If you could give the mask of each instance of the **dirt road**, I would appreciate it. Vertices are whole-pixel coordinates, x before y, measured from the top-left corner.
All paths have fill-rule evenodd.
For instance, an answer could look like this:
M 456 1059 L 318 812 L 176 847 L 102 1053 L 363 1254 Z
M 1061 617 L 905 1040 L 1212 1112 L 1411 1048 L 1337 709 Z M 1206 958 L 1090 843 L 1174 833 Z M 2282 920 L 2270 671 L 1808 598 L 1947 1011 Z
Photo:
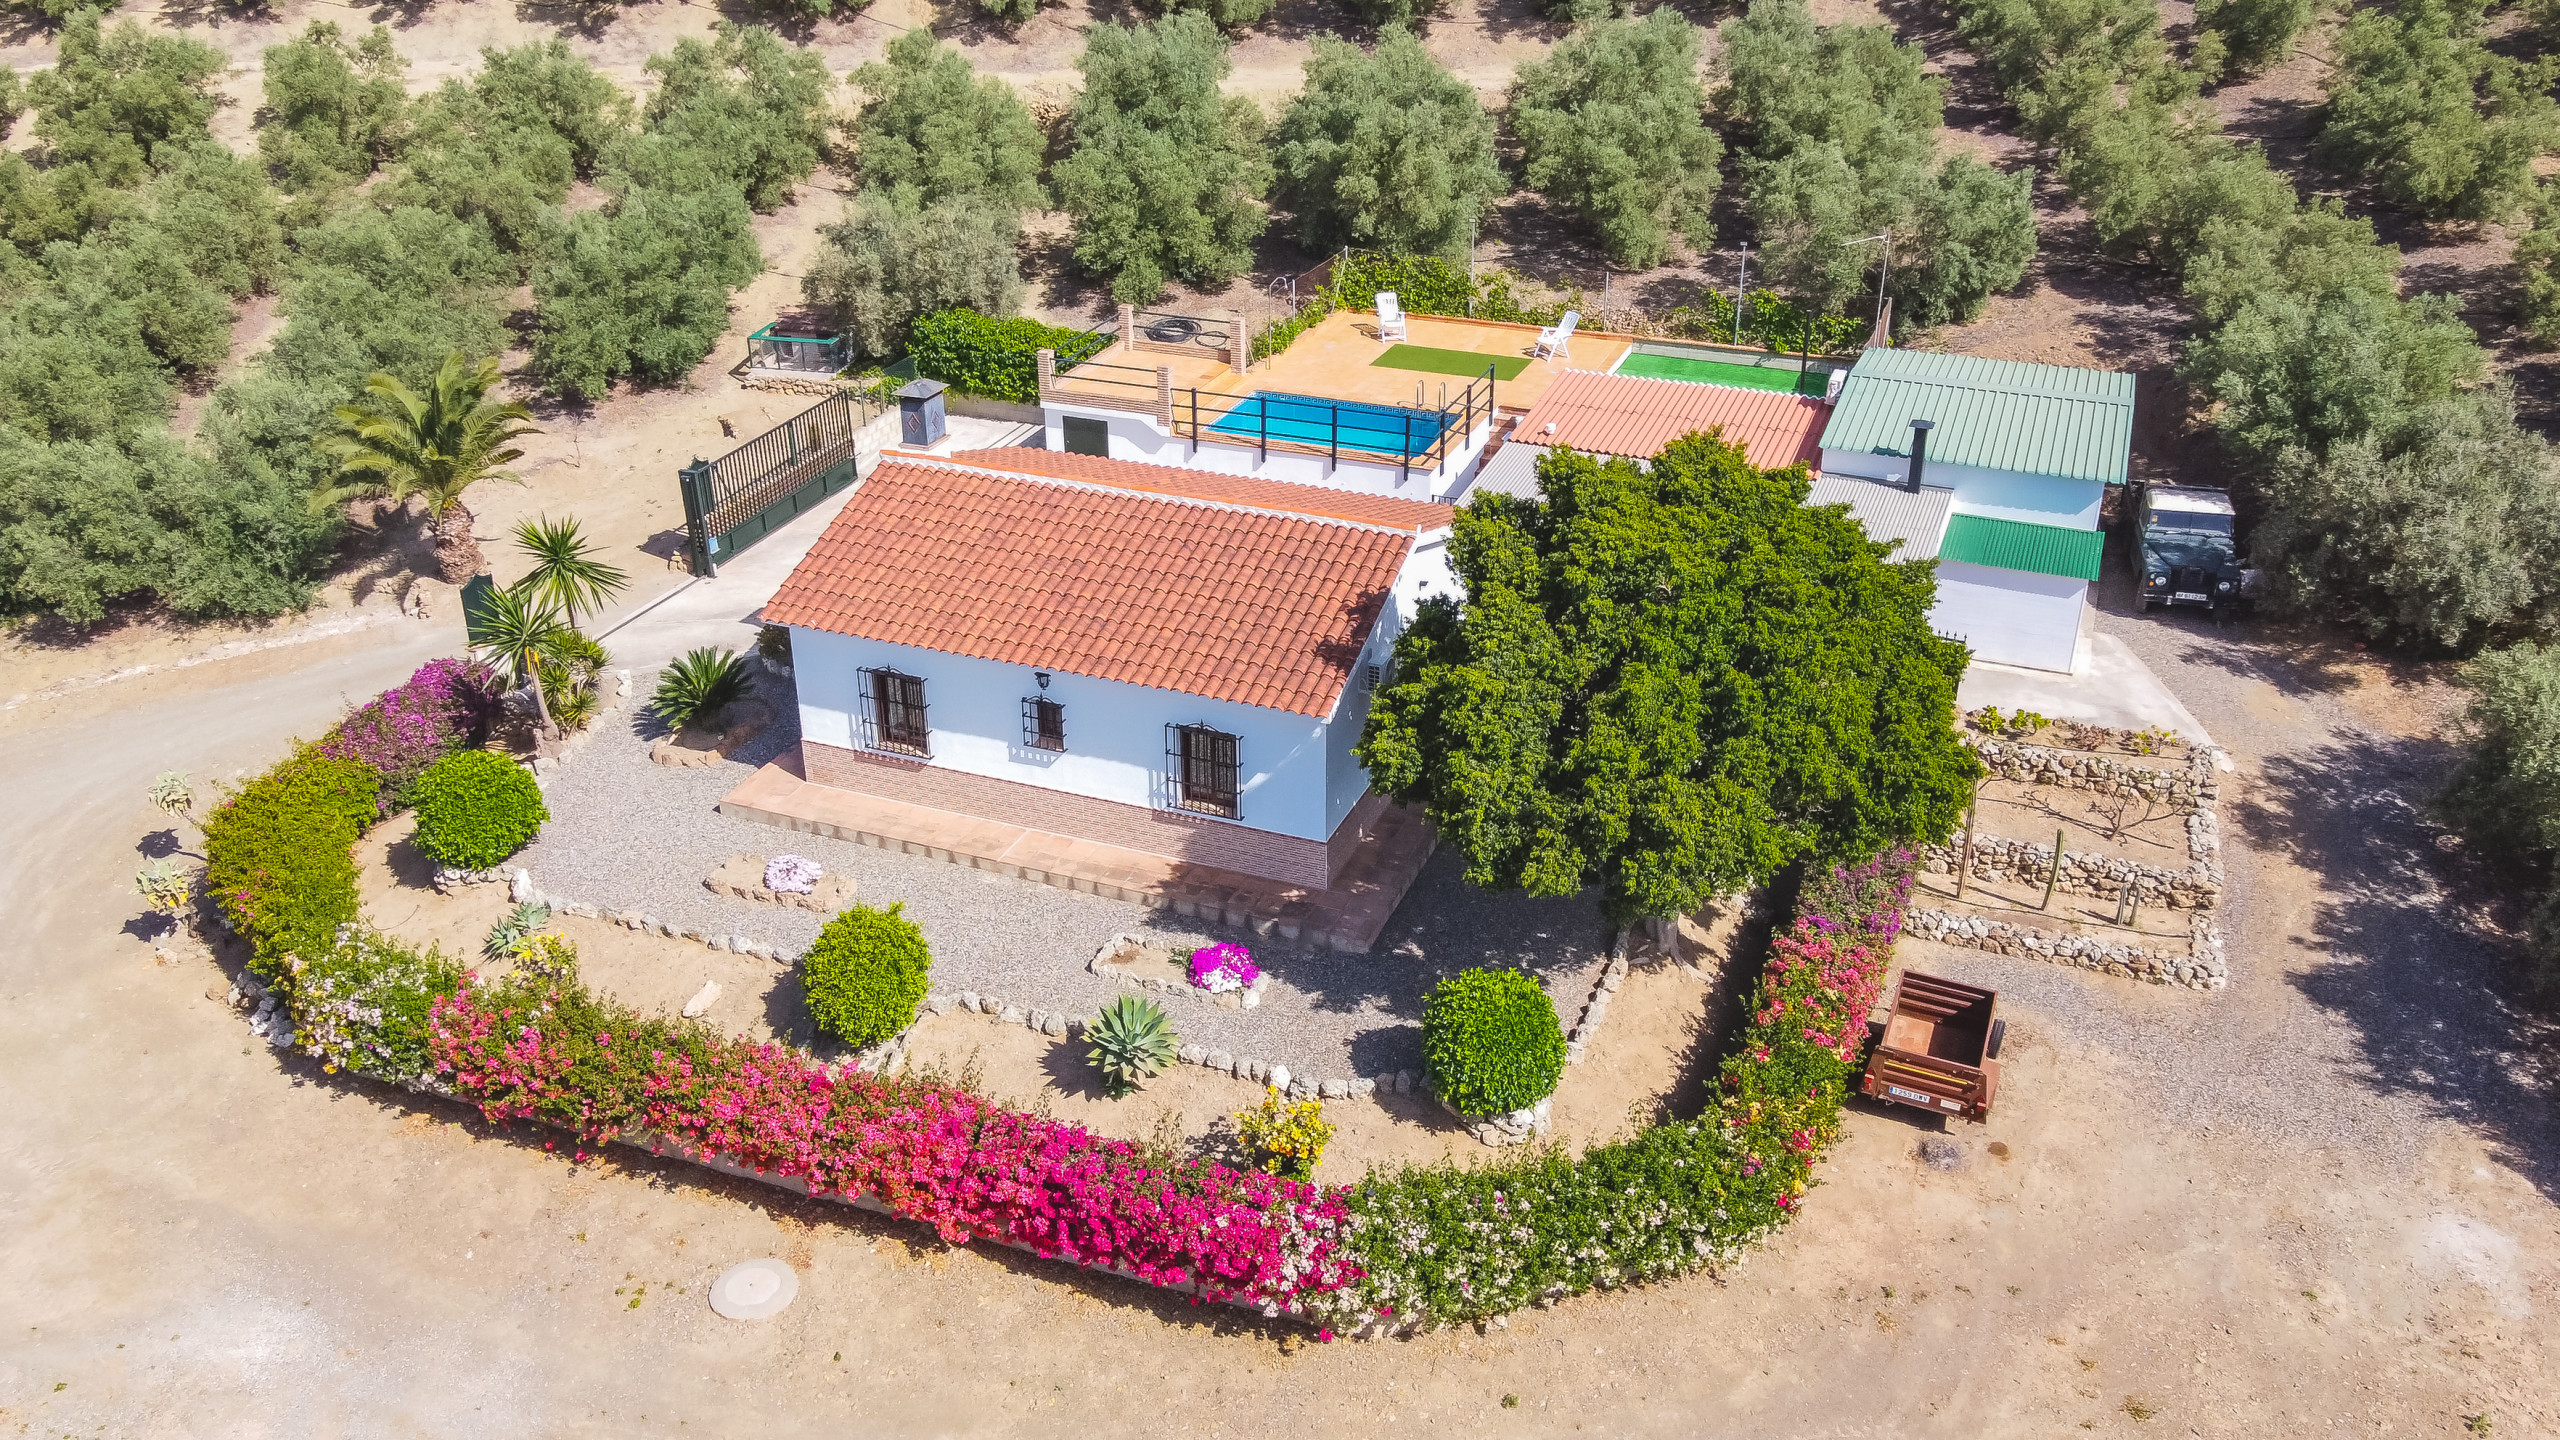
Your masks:
M 462 1116 L 280 1063 L 205 993 L 217 975 L 162 964 L 126 930 L 147 777 L 165 767 L 229 775 L 451 642 L 434 627 L 371 633 L 236 664 L 210 692 L 157 676 L 63 700 L 12 733 L 6 769 L 16 822 L 0 838 L 11 932 L 0 983 L 0 1091 L 13 1102 L 1 1154 L 0 1427 L 31 1435 L 1272 1434 L 1702 1435 L 2447 1434 L 2484 1412 L 2500 1436 L 2560 1430 L 2549 1315 L 2560 1243 L 2548 1079 L 2411 807 L 2443 760 L 2427 692 L 2393 687 L 2384 671 L 2271 638 L 2222 641 L 2197 626 L 2107 616 L 2240 756 L 2245 800 L 2232 808 L 2232 989 L 2207 997 L 1960 951 L 1928 959 L 2003 987 L 2012 1062 L 1996 1121 L 1958 1134 L 1964 1169 L 1925 1170 L 1904 1120 L 1857 1112 L 1801 1223 L 1736 1274 L 1606 1297 L 1407 1342 L 1317 1345 L 1295 1331 L 1012 1256 L 947 1250 L 917 1231 L 642 1162 L 583 1166 Z M 771 1253 L 801 1268 L 801 1298 L 782 1318 L 750 1327 L 712 1317 L 703 1290 L 726 1264 Z

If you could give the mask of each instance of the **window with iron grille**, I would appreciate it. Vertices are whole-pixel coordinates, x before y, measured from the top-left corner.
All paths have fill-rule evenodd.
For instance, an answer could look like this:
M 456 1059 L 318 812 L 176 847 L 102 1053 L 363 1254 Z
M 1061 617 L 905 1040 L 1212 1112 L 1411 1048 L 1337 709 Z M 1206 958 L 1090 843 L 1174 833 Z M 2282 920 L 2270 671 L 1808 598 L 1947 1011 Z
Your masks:
M 1239 802 L 1239 737 L 1202 725 L 1168 726 L 1168 756 L 1171 772 L 1171 800 L 1176 808 L 1231 818 L 1237 817 Z
M 1035 696 L 1022 699 L 1023 743 L 1026 748 L 1063 752 L 1066 748 L 1063 721 L 1063 705 L 1057 701 Z
M 929 755 L 927 714 L 924 679 L 885 669 L 863 671 L 873 733 L 872 744 L 876 748 L 918 755 Z

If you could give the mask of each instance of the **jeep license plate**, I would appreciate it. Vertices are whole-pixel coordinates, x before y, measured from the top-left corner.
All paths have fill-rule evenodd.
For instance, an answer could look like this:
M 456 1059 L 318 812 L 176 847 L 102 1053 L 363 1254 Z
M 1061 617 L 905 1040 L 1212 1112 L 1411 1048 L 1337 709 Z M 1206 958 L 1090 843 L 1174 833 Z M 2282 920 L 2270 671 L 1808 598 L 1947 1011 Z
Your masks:
M 1933 1108 L 1939 1103 L 1937 1097 L 1905 1088 L 1897 1085 L 1889 1084 L 1885 1087 L 1891 1096 Z
M 2204 602 L 2210 598 L 2203 592 L 2175 592 L 2173 596 L 2174 600 Z

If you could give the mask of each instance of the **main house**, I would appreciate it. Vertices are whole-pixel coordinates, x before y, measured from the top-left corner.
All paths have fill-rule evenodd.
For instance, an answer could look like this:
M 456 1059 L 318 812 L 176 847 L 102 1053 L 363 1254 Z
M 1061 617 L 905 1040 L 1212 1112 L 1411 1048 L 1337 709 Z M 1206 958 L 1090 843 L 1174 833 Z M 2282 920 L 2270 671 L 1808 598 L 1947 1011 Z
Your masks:
M 802 776 L 817 785 L 1322 890 L 1339 872 L 1377 798 L 1352 750 L 1397 638 L 1423 599 L 1455 590 L 1446 550 L 1453 512 L 1443 504 L 1028 448 L 930 455 L 889 452 L 763 609 L 765 621 L 790 626 L 800 708 Z

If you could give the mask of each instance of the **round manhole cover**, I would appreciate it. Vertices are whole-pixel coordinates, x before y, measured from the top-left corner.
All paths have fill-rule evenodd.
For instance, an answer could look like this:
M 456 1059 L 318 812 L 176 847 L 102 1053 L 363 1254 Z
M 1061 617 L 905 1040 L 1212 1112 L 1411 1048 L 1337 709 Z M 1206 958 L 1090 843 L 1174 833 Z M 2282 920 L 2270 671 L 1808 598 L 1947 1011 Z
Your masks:
M 723 1273 L 711 1286 L 710 1303 L 716 1314 L 738 1320 L 758 1320 L 777 1315 L 791 1303 L 797 1292 L 797 1275 L 788 1265 L 777 1259 L 766 1258 L 744 1262 Z

